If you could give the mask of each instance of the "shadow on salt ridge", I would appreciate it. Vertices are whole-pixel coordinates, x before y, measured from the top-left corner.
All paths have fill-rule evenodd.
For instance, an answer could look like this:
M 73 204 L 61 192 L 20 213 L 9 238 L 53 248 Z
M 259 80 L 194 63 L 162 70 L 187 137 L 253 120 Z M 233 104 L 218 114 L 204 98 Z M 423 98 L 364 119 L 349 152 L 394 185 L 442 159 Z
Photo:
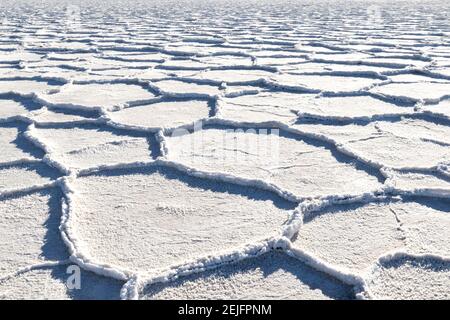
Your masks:
M 64 257 L 68 257 L 68 253 L 65 244 L 62 239 L 61 234 L 59 231 L 59 227 L 61 222 L 62 210 L 62 205 L 61 200 L 63 195 L 59 188 L 55 188 L 49 191 L 50 196 L 48 199 L 47 203 L 49 210 L 49 214 L 47 219 L 43 225 L 47 230 L 44 239 L 44 243 L 42 247 L 42 257 L 48 260 L 60 260 Z
M 0 269 L 3 276 L 16 272 L 25 267 L 51 261 L 63 260 L 67 259 L 69 255 L 60 233 L 59 228 L 61 217 L 61 202 L 62 192 L 57 188 L 50 188 L 42 191 L 32 192 L 19 192 L 9 196 L 0 196 L 0 210 L 4 222 L 0 226 L 2 233 L 3 244 L 0 248 Z
M 10 123 L 6 123 L 0 124 L 0 145 L 2 150 L 8 155 L 8 151 L 6 145 L 11 148 L 16 149 L 14 153 L 17 153 L 17 155 L 11 155 L 11 158 L 5 159 L 1 158 L 0 162 L 8 162 L 18 160 L 22 158 L 31 156 L 37 158 L 41 158 L 46 154 L 42 150 L 38 148 L 32 143 L 23 136 L 23 134 L 27 129 L 28 125 L 20 122 L 12 122 Z M 4 135 L 2 133 L 3 129 L 7 129 Z M 16 130 L 16 133 L 11 132 Z

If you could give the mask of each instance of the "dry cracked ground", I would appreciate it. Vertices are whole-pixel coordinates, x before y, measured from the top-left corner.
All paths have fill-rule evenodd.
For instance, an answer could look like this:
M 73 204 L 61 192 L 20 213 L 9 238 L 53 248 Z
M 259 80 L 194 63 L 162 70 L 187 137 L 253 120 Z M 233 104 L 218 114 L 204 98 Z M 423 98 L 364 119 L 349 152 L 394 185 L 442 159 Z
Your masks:
M 447 4 L 439 1 L 377 2 L 254 2 L 196 1 L 192 2 L 146 1 L 129 3 L 112 1 L 53 2 L 49 1 L 0 2 L 0 299 L 403 299 L 450 299 L 450 27 Z M 81 288 L 69 288 L 66 283 L 79 266 Z

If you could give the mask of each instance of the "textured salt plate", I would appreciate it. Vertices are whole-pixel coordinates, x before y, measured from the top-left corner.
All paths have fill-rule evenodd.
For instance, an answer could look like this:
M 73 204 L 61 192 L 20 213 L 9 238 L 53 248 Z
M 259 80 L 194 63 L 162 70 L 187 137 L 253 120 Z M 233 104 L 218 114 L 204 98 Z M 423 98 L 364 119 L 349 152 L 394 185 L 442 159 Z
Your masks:
M 424 112 L 433 114 L 438 115 L 442 117 L 449 118 L 450 120 L 450 100 L 445 100 L 436 105 L 426 105 L 421 107 L 421 108 Z
M 298 124 L 291 126 L 295 129 L 298 129 L 306 133 L 319 138 L 329 139 L 336 142 L 336 144 L 341 144 L 350 143 L 354 141 L 358 141 L 359 139 L 374 138 L 378 138 L 380 135 L 379 131 L 376 128 L 376 124 L 380 122 L 378 120 L 377 122 L 365 124 L 351 124 L 345 125 L 323 124 L 305 124 L 307 123 Z
M 380 186 L 376 177 L 357 167 L 355 163 L 314 141 L 304 141 L 283 135 L 277 136 L 276 131 L 269 135 L 265 134 L 268 130 L 259 132 L 238 130 L 214 129 L 206 129 L 189 134 L 167 137 L 166 145 L 168 149 L 167 157 L 171 160 L 202 170 L 212 172 L 219 171 L 250 179 L 261 179 L 274 184 L 299 196 L 321 196 L 333 194 L 354 194 L 374 190 Z
M 48 66 L 50 67 L 30 68 L 22 69 L 19 71 L 8 72 L 8 76 L 13 77 L 35 77 L 40 76 L 45 77 L 51 79 L 64 79 L 69 82 L 72 79 L 86 75 L 86 72 L 81 70 L 69 69 L 62 66 Z
M 340 52 L 342 53 L 338 53 L 332 54 L 328 53 L 326 54 L 316 53 L 313 55 L 313 59 L 318 60 L 323 60 L 331 62 L 336 61 L 343 62 L 347 62 L 358 61 L 372 57 L 369 54 L 361 52 L 355 52 L 345 53 Z
M 343 126 L 323 125 L 295 125 L 295 127 L 305 132 L 315 135 L 328 137 L 342 144 L 344 148 L 359 157 L 372 162 L 379 166 L 385 166 L 399 169 L 406 168 L 431 168 L 443 162 L 448 162 L 450 158 L 450 151 L 448 147 L 448 126 L 425 122 L 421 120 L 408 119 L 398 122 L 379 121 L 375 123 L 370 123 L 366 125 L 347 125 Z
M 20 52 L 14 51 L 16 52 L 6 53 L 1 53 L 0 56 L 0 63 L 18 63 L 22 61 L 39 61 L 42 57 L 42 55 L 37 54 L 29 52 L 22 51 Z
M 418 203 L 412 202 L 406 202 L 402 204 L 398 204 L 391 207 L 397 218 L 404 233 L 407 252 L 417 255 L 424 254 L 428 254 L 445 257 L 450 257 L 450 249 L 448 245 L 450 238 L 450 202 L 447 200 L 425 199 L 420 199 Z
M 28 164 L 5 166 L 0 166 L 0 194 L 5 191 L 17 189 L 22 189 L 47 184 L 55 180 L 59 175 L 55 170 L 42 163 L 32 163 Z
M 71 283 L 71 276 L 73 270 L 69 269 L 69 275 L 67 271 L 70 265 L 65 266 L 45 267 L 28 271 L 13 278 L 8 279 L 0 283 L 0 300 L 8 299 L 21 300 L 41 300 L 45 299 L 54 300 L 64 300 L 68 299 L 75 300 L 91 300 L 95 299 L 106 300 L 116 300 L 120 299 L 120 291 L 123 283 L 113 279 L 102 277 L 80 269 L 81 288 L 77 289 L 68 289 L 67 283 Z
M 126 105 L 128 103 L 140 101 L 146 101 L 155 97 L 152 93 L 136 85 L 118 84 L 71 84 L 65 86 L 59 93 L 51 95 L 42 96 L 42 99 L 54 105 L 80 107 L 88 109 L 105 108 L 109 109 L 114 107 Z
M 97 82 L 100 84 L 114 84 L 119 79 L 125 79 L 128 81 L 132 81 L 138 78 L 136 74 L 142 70 L 137 70 L 137 73 L 133 72 L 136 69 L 128 69 L 121 74 L 123 75 L 113 75 L 114 72 L 121 73 L 120 69 L 108 69 L 104 70 L 97 74 L 97 71 L 88 73 L 84 72 L 77 75 L 72 75 L 70 79 L 78 83 L 93 83 Z M 108 74 L 109 70 L 112 73 Z M 104 74 L 100 73 L 104 72 Z
M 146 68 L 154 66 L 155 64 L 154 62 L 134 61 L 113 60 L 99 57 L 89 58 L 85 63 L 80 64 L 83 66 L 94 71 L 96 70 L 109 69 L 113 67 L 122 68 Z
M 394 69 L 375 66 L 357 65 L 336 64 L 330 63 L 321 63 L 309 62 L 301 64 L 293 65 L 286 65 L 277 67 L 282 71 L 295 74 L 310 73 L 338 72 L 357 73 L 378 73 L 391 72 L 396 69 Z
M 247 47 L 251 49 L 246 52 L 257 58 L 264 57 L 264 58 L 269 57 L 303 57 L 304 53 L 303 52 L 291 51 L 287 51 L 282 48 L 278 47 L 272 48 L 267 48 L 264 50 L 260 50 L 260 46 L 251 44 Z M 242 38 L 238 39 L 237 37 L 235 42 L 239 44 L 237 45 L 243 45 L 238 43 L 240 42 L 241 42 L 245 39 Z M 254 40 L 250 35 L 248 40 L 247 41 L 253 42 Z
M 199 84 L 172 80 L 165 80 L 163 81 L 154 82 L 153 85 L 163 94 L 178 96 L 190 97 L 194 95 L 199 96 L 216 96 L 221 92 L 218 86 L 204 85 Z
M 171 70 L 173 69 L 168 70 L 158 69 L 159 70 L 166 75 L 164 77 L 154 78 L 154 80 L 161 80 L 161 78 L 171 78 L 176 77 L 182 79 L 192 79 L 192 78 L 205 71 L 201 70 Z M 193 80 L 197 80 L 199 79 L 195 79 Z
M 443 195 L 450 194 L 450 179 L 446 179 L 445 177 L 438 177 L 428 174 L 417 173 L 399 172 L 395 172 L 390 182 L 395 188 L 403 191 L 421 193 L 433 192 L 436 195 L 442 194 Z
M 109 264 L 130 270 L 144 272 L 176 265 L 197 258 L 223 251 L 233 250 L 247 243 L 251 243 L 278 234 L 294 205 L 267 192 L 257 190 L 250 187 L 243 187 L 189 177 L 173 169 L 163 168 L 150 168 L 139 170 L 116 170 L 80 178 L 74 181 L 71 186 L 75 192 L 71 204 L 69 225 L 72 238 L 76 239 L 79 250 L 96 262 Z
M 122 69 L 106 69 L 91 71 L 90 74 L 91 75 L 98 79 L 110 79 L 111 81 L 118 78 L 138 78 L 140 73 L 142 73 L 142 69 L 136 69 L 128 68 Z
M 411 66 L 419 68 L 423 68 L 430 64 L 430 62 L 411 59 L 397 59 L 390 57 L 386 58 L 373 58 L 363 59 L 362 61 L 366 63 L 386 64 L 389 65 L 396 65 L 400 67 L 406 67 Z
M 233 69 L 231 70 L 212 70 L 201 72 L 193 76 L 193 78 L 198 79 L 209 80 L 219 82 L 223 82 L 232 84 L 235 83 L 245 83 L 252 82 L 271 77 L 273 73 L 261 70 L 245 70 Z
M 231 56 L 235 57 L 237 53 L 239 57 L 240 56 L 245 55 L 245 51 L 231 47 L 221 46 L 212 46 L 209 44 L 202 44 L 204 45 L 195 44 L 195 46 L 193 46 L 189 47 L 193 50 L 196 50 L 195 55 L 196 56 L 202 56 L 206 54 L 208 54 L 214 56 L 222 56 L 226 57 L 231 55 Z M 189 48 L 187 47 L 185 46 L 185 48 Z
M 237 66 L 250 66 L 253 64 L 252 60 L 248 57 L 225 56 L 214 56 L 210 57 L 206 56 L 204 57 L 198 57 L 197 59 L 201 62 L 210 66 L 226 66 L 230 67 Z
M 340 268 L 345 268 L 355 272 L 361 272 L 372 265 L 378 257 L 391 250 L 405 247 L 404 236 L 395 217 L 390 208 L 396 204 L 373 203 L 364 205 L 356 204 L 337 206 L 314 213 L 308 216 L 293 244 L 294 247 L 304 250 L 325 261 Z
M 329 48 L 327 48 L 319 46 L 315 46 L 303 43 L 299 43 L 295 45 L 296 50 L 301 52 L 314 53 L 321 54 L 319 53 L 325 54 L 339 53 Z
M 144 288 L 141 299 L 218 299 L 222 300 L 235 299 L 278 299 L 282 300 L 291 299 L 349 299 L 353 297 L 352 288 L 343 284 L 336 280 L 305 265 L 296 259 L 280 253 L 268 253 L 256 258 L 247 259 L 237 263 L 220 267 L 216 269 L 183 277 L 167 283 L 155 283 Z
M 33 43 L 33 47 L 37 49 L 43 49 L 47 51 L 70 51 L 85 50 L 89 50 L 91 46 L 85 43 L 75 42 L 48 41 L 43 41 L 39 43 Z
M 79 61 L 88 60 L 88 59 L 93 57 L 94 54 L 90 53 L 84 53 L 78 52 L 80 53 L 62 52 L 51 52 L 46 55 L 47 60 L 70 61 Z
M 406 39 L 402 40 L 400 35 L 399 35 L 394 39 L 390 38 L 385 35 L 380 35 L 379 37 L 368 39 L 370 40 L 366 43 L 372 45 L 379 45 L 391 47 L 399 47 L 401 48 L 405 46 L 406 47 L 413 47 L 416 45 L 416 41 L 411 39 Z
M 418 119 L 403 119 L 402 121 L 396 122 L 381 121 L 377 123 L 377 129 L 381 132 L 385 132 L 399 137 L 416 139 L 420 140 L 433 142 L 439 145 L 450 145 L 450 127 L 446 125 Z
M 293 111 L 286 108 L 273 106 L 258 106 L 235 104 L 233 103 L 233 99 L 229 99 L 220 104 L 220 114 L 221 118 L 228 120 L 240 122 L 250 122 L 254 123 L 263 122 L 269 122 L 274 121 L 290 123 L 296 120 L 297 116 Z
M 144 80 L 158 80 L 163 79 L 168 77 L 170 72 L 172 72 L 173 71 L 168 71 L 150 68 L 150 69 L 141 70 L 137 70 L 140 71 L 134 76 L 137 78 Z M 188 72 L 192 73 L 192 70 Z
M 228 99 L 223 99 L 225 103 L 229 103 L 234 105 L 257 108 L 260 107 L 276 108 L 288 110 L 298 110 L 301 105 L 309 103 L 309 101 L 316 95 L 308 94 L 297 94 L 285 92 L 262 92 L 255 95 L 247 95 L 239 96 Z
M 390 261 L 386 261 L 376 268 L 374 273 L 368 283 L 368 286 L 375 298 L 382 299 L 399 299 L 403 300 L 420 299 L 441 299 L 446 300 L 450 299 L 450 295 L 448 289 L 450 286 L 450 264 L 432 259 L 423 259 L 401 258 Z
M 317 117 L 327 119 L 332 118 L 342 120 L 358 118 L 370 118 L 376 116 L 390 115 L 409 114 L 414 113 L 414 108 L 410 107 L 400 107 L 400 106 L 367 96 L 350 96 L 348 97 L 315 97 L 303 102 L 299 103 L 297 109 L 300 115 Z
M 114 163 L 136 162 L 141 161 L 145 162 L 152 159 L 150 142 L 145 138 L 120 135 L 113 132 L 94 128 L 95 127 L 84 127 L 82 128 L 36 128 L 31 131 L 30 135 L 41 143 L 45 144 L 51 154 L 52 159 L 57 161 L 61 164 L 68 168 L 75 169 L 84 169 Z
M 68 255 L 60 235 L 59 226 L 61 215 L 61 205 L 60 201 L 61 193 L 55 189 L 50 190 L 7 197 L 0 197 L 0 211 L 2 214 L 2 222 L 0 225 L 2 240 L 0 244 L 0 277 L 5 277 L 23 268 L 48 261 L 60 260 L 67 259 Z
M 225 96 L 228 97 L 235 97 L 248 94 L 256 94 L 264 89 L 252 86 L 240 85 L 227 85 L 224 89 Z
M 8 67 L 4 66 L 3 68 L 0 64 L 0 69 L 2 72 L 2 77 L 8 78 L 8 82 L 11 79 L 29 79 L 35 77 L 42 76 L 41 72 L 45 72 L 46 69 L 53 70 L 51 69 L 56 70 L 56 69 L 60 70 L 62 69 L 60 68 L 53 68 L 31 69 L 21 69 L 14 67 Z M 61 70 L 63 71 L 71 71 L 69 70 Z M 18 81 L 20 80 L 16 80 L 14 81 Z M 29 80 L 32 81 L 34 80 Z
M 34 62 L 29 62 L 25 64 L 27 68 L 39 70 L 47 68 L 63 68 L 70 69 L 81 70 L 84 68 L 80 66 L 79 65 L 80 62 L 74 61 L 65 61 L 53 60 L 41 59 L 41 60 Z
M 450 238 L 448 231 L 450 227 L 450 218 L 448 214 L 450 207 L 448 202 L 436 200 L 424 200 L 420 202 L 382 202 L 378 203 L 341 205 L 310 214 L 305 219 L 305 223 L 294 242 L 294 247 L 307 251 L 333 265 L 360 273 L 368 268 L 382 255 L 387 252 L 402 249 L 414 254 L 428 253 L 437 255 L 448 256 L 450 252 L 447 245 Z
M 126 126 L 130 126 L 150 129 L 167 128 L 173 128 L 189 124 L 209 116 L 210 110 L 207 101 L 195 100 L 190 100 L 188 101 L 180 101 L 160 102 L 142 106 L 123 109 L 119 111 L 109 113 L 110 119 L 116 123 Z
M 67 124 L 74 123 L 78 123 L 87 122 L 94 119 L 82 116 L 73 114 L 64 113 L 61 111 L 56 111 L 43 108 L 44 109 L 37 110 L 30 115 L 30 118 L 35 122 L 39 124 L 58 124 L 67 123 Z
M 191 43 L 197 43 L 201 45 L 208 44 L 221 44 L 226 42 L 222 37 L 206 35 L 199 35 L 191 36 L 187 35 L 189 36 L 184 36 L 182 41 L 184 42 Z
M 205 64 L 197 61 L 189 60 L 166 60 L 168 61 L 163 61 L 165 62 L 159 65 L 164 69 L 164 68 L 171 69 L 190 69 L 197 70 L 206 69 L 208 66 Z
M 308 101 L 313 95 L 298 95 L 289 93 L 277 92 L 265 92 L 255 95 L 248 95 L 240 96 L 223 100 L 220 104 L 220 113 L 222 118 L 229 120 L 245 122 L 268 122 L 272 121 L 291 122 L 297 118 L 295 112 L 304 101 Z
M 414 74 L 402 74 L 398 75 L 393 75 L 388 77 L 395 83 L 416 83 L 429 82 L 444 83 L 448 83 L 449 81 L 445 79 L 434 78 L 422 75 Z
M 212 53 L 213 47 L 186 45 L 182 43 L 171 43 L 164 48 L 167 53 L 170 53 L 174 55 L 192 56 L 199 55 L 208 55 Z
M 129 61 L 133 62 L 134 61 L 139 62 L 137 61 L 152 62 L 163 62 L 166 58 L 167 60 L 168 56 L 160 53 L 144 53 L 140 52 L 136 53 L 125 53 L 121 54 L 116 52 L 112 53 L 104 52 L 109 55 L 103 57 L 106 59 L 111 58 L 113 58 L 111 59 L 117 58 L 120 60 L 125 61 Z
M 0 80 L 0 94 L 13 93 L 22 95 L 39 94 L 43 94 L 60 88 L 59 86 L 49 85 L 46 81 L 26 80 Z
M 381 80 L 359 77 L 342 76 L 316 75 L 302 75 L 281 74 L 270 77 L 278 85 L 294 88 L 330 92 L 355 92 L 372 86 L 381 82 Z
M 0 100 L 0 122 L 2 119 L 6 119 L 27 113 L 28 111 L 21 103 L 11 100 Z
M 266 58 L 259 57 L 261 58 L 257 58 L 257 65 L 281 66 L 285 66 L 287 64 L 301 63 L 306 61 L 307 60 L 303 58 L 287 57 L 280 58 L 272 57 L 264 57 Z
M 450 96 L 450 83 L 440 83 L 422 82 L 420 83 L 395 83 L 389 84 L 372 89 L 371 92 L 379 94 L 400 100 L 421 101 L 421 100 L 425 101 L 436 102 L 445 97 Z
M 449 67 L 450 65 L 450 58 L 448 55 L 445 57 L 440 56 L 442 57 L 433 56 L 433 64 L 429 67 L 437 67 L 439 68 L 444 67 Z
M 385 166 L 401 169 L 404 168 L 431 168 L 443 161 L 448 161 L 450 158 L 450 151 L 447 146 L 443 146 L 432 142 L 427 142 L 398 137 L 390 137 L 385 135 L 380 137 L 365 141 L 362 139 L 348 144 L 352 151 L 355 153 Z
M 147 162 L 153 159 L 152 158 L 150 148 L 146 139 L 140 138 L 133 139 L 128 139 L 117 141 L 108 142 L 94 146 L 79 149 L 60 154 L 55 154 L 54 159 L 61 163 L 66 167 L 77 170 L 82 169 L 95 168 L 99 166 L 139 162 Z

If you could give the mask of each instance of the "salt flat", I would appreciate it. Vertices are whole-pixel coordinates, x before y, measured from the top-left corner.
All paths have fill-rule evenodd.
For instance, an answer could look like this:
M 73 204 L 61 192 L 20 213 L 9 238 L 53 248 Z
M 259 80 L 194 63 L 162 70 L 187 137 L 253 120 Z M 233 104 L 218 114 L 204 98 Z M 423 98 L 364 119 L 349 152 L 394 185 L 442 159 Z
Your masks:
M 0 7 L 0 299 L 450 299 L 450 29 L 447 3 L 432 0 L 403 2 L 379 1 L 234 1 L 161 1 L 109 1 L 3 0 Z M 72 270 L 81 278 L 81 287 L 70 287 Z

